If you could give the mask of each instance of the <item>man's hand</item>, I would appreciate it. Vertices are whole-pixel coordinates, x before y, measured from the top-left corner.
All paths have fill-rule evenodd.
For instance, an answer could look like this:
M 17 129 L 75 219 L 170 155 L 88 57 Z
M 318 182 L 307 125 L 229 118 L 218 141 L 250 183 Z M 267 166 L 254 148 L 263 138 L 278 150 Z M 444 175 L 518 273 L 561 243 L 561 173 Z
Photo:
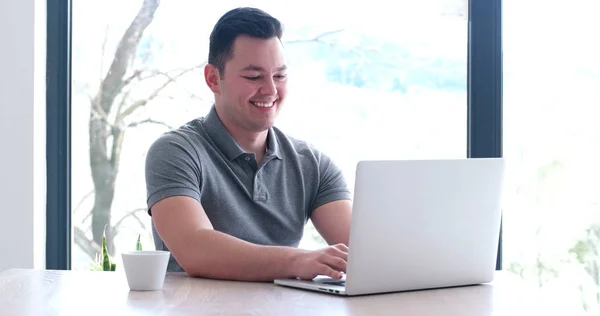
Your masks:
M 343 244 L 338 244 L 321 249 L 311 251 L 309 250 L 301 250 L 292 257 L 290 267 L 292 275 L 304 280 L 310 280 L 319 275 L 325 275 L 335 279 L 339 279 L 342 278 L 342 272 L 346 273 L 346 269 L 348 254 L 348 247 Z

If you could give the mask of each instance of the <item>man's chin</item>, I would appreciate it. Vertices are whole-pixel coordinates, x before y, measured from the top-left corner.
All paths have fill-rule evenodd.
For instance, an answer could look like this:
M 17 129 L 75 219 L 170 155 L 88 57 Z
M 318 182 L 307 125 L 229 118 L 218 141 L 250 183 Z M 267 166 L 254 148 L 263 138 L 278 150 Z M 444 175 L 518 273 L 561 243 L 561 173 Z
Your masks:
M 273 124 L 269 125 L 265 125 L 258 127 L 257 125 L 253 130 L 253 131 L 259 133 L 268 131 L 273 125 Z
M 263 122 L 261 123 L 252 125 L 250 128 L 251 131 L 258 133 L 268 131 L 273 125 L 274 127 L 274 122 Z

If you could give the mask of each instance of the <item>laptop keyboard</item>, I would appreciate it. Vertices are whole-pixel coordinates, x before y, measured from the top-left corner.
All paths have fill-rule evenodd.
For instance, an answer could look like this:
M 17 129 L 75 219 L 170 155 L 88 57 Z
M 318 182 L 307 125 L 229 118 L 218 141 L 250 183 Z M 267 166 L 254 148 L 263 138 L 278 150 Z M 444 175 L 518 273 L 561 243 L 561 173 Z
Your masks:
M 341 280 L 339 281 L 325 281 L 322 283 L 330 285 L 345 286 L 345 280 Z

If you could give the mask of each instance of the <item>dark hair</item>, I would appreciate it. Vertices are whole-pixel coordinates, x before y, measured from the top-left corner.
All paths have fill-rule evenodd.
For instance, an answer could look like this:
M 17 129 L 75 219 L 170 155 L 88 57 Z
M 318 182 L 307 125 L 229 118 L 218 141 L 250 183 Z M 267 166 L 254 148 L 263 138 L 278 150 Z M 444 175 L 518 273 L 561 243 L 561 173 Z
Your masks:
M 224 14 L 216 23 L 210 35 L 208 63 L 217 67 L 222 77 L 226 62 L 233 57 L 233 44 L 237 37 L 241 35 L 245 35 L 257 38 L 266 39 L 274 37 L 281 39 L 283 31 L 280 21 L 260 9 L 247 7 L 242 7 L 231 10 Z

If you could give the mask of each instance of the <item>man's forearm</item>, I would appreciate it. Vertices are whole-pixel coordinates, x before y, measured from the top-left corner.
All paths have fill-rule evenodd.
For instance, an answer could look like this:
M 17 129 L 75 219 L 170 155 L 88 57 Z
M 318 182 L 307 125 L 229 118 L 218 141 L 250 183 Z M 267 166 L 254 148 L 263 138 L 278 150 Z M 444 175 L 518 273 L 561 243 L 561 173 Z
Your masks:
M 290 247 L 268 246 L 256 245 L 214 230 L 201 230 L 188 237 L 189 242 L 181 252 L 186 252 L 176 259 L 190 276 L 249 281 L 272 281 L 273 279 L 291 277 L 290 263 L 294 255 L 300 250 Z

